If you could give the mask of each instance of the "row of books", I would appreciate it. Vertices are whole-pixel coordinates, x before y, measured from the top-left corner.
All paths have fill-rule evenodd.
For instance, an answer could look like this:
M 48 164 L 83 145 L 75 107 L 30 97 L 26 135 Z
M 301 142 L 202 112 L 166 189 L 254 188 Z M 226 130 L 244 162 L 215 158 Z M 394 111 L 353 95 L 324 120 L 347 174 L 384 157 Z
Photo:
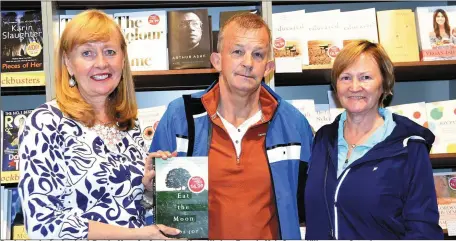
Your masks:
M 19 239 L 27 239 L 27 235 L 25 233 L 23 219 L 22 208 L 17 188 L 6 188 L 3 186 L 1 186 L 0 193 L 1 204 L 0 221 L 0 240 Z
M 130 63 L 132 71 L 145 71 L 177 69 L 211 68 L 210 55 L 217 47 L 218 31 L 212 31 L 212 22 L 207 9 L 187 9 L 172 11 L 151 11 L 121 12 L 110 15 L 120 26 L 127 43 Z M 43 67 L 43 32 L 41 11 L 1 11 L 1 57 L 2 87 L 31 86 L 45 86 Z M 245 10 L 241 11 L 230 11 L 220 12 L 220 26 L 233 15 L 242 12 L 260 13 L 256 10 Z M 73 15 L 60 15 L 59 28 L 60 36 Z
M 19 140 L 19 136 L 22 131 L 26 119 L 33 110 L 27 110 L 5 111 L 1 111 L 2 128 L 1 137 L 2 141 L 1 156 L 1 184 L 14 183 L 18 183 L 19 179 L 19 158 L 18 154 Z M 142 130 L 142 136 L 145 142 L 145 151 L 149 152 L 149 147 L 156 129 L 159 121 L 166 110 L 166 106 L 157 106 L 159 107 L 143 108 L 138 110 L 138 120 Z
M 421 102 L 385 107 L 394 113 L 405 116 L 419 124 L 430 129 L 436 136 L 434 144 L 431 153 L 456 153 L 456 119 L 456 100 L 450 100 L 446 101 L 434 102 L 429 103 Z M 18 163 L 19 159 L 18 154 L 19 134 L 23 126 L 25 119 L 32 110 L 18 110 L 16 111 L 6 111 L 2 112 L 2 117 L 3 123 L 2 130 L 2 138 L 3 142 L 2 151 L 2 170 L 1 183 L 17 183 L 19 179 Z M 323 125 L 332 123 L 334 120 L 344 109 L 339 107 L 336 102 L 331 90 L 328 94 L 329 104 L 315 104 L 313 99 L 309 99 L 289 100 L 289 102 L 297 108 L 306 117 L 315 134 Z M 156 129 L 161 118 L 166 110 L 166 106 L 157 106 L 159 107 L 144 108 L 138 109 L 138 119 L 145 142 L 145 151 L 148 151 Z
M 211 52 L 216 51 L 216 44 L 218 36 L 218 31 L 212 31 L 212 18 L 208 14 L 208 9 L 185 9 L 187 10 L 159 11 L 120 12 L 112 15 L 121 28 L 128 45 L 128 51 L 131 69 L 135 71 L 168 70 L 180 69 L 211 68 L 210 58 Z M 220 12 L 220 26 L 233 15 L 242 12 L 247 12 L 258 13 L 258 10 L 230 11 Z M 69 21 L 75 16 L 73 15 L 60 15 L 60 25 L 59 29 L 61 35 Z
M 208 174 L 207 157 L 182 157 L 170 162 L 157 159 L 155 163 L 157 174 L 155 181 L 155 204 L 154 212 L 155 222 L 178 228 L 183 231 L 179 237 L 182 238 L 207 238 L 208 230 L 208 185 L 209 181 Z M 1 233 L 0 237 L 2 240 L 13 239 L 28 239 L 23 223 L 22 207 L 18 193 L 17 188 L 5 188 L 1 186 Z M 456 221 L 456 172 L 436 172 L 434 175 L 434 181 L 440 218 L 438 223 L 443 229 L 447 229 L 449 225 L 454 225 Z
M 411 9 L 404 9 L 377 11 L 373 8 L 351 11 L 341 12 L 340 9 L 307 13 L 303 10 L 278 13 L 272 15 L 274 55 L 276 59 L 276 72 L 301 72 L 303 68 L 308 68 L 313 65 L 331 65 L 335 58 L 342 48 L 352 41 L 363 39 L 376 43 L 381 43 L 393 62 L 410 62 L 417 61 L 456 60 L 456 6 L 436 6 L 434 7 L 417 7 L 414 13 Z
M 385 107 L 394 113 L 400 115 L 407 117 L 417 123 L 431 130 L 436 137 L 432 148 L 430 152 L 434 154 L 441 153 L 456 153 L 456 122 L 456 100 L 449 100 L 447 101 L 432 102 L 428 103 L 422 102 L 391 106 Z M 315 104 L 313 99 L 290 100 L 289 102 L 295 106 L 306 117 L 315 134 L 318 129 L 327 124 L 332 123 L 337 116 L 344 111 L 337 102 L 334 97 L 334 93 L 330 90 L 328 93 L 329 104 Z
M 300 72 L 309 65 L 330 65 L 343 47 L 354 40 L 363 39 L 382 44 L 394 62 L 420 61 L 420 52 L 422 60 L 449 60 L 456 59 L 456 6 L 437 6 L 435 7 L 418 7 L 414 12 L 410 9 L 377 11 L 373 8 L 342 12 L 338 9 L 334 10 L 307 13 L 303 10 L 272 14 L 273 49 L 276 60 L 276 72 Z M 210 55 L 217 47 L 218 31 L 212 31 L 212 22 L 207 9 L 185 9 L 187 10 L 121 12 L 111 15 L 120 26 L 127 42 L 132 71 L 143 71 L 196 68 L 211 68 Z M 2 40 L 1 44 L 2 54 L 2 86 L 33 86 L 44 85 L 43 58 L 43 31 L 40 11 L 2 11 Z M 256 10 L 220 12 L 220 26 L 232 15 L 242 12 L 260 13 Z M 59 29 L 60 35 L 74 15 L 60 15 Z
M 157 172 L 155 201 L 157 205 L 154 210 L 146 215 L 149 224 L 153 213 L 156 220 L 187 231 L 181 235 L 186 238 L 200 238 L 207 234 L 207 193 L 208 187 L 207 164 L 204 168 L 200 165 L 208 163 L 200 158 L 169 162 L 157 160 L 155 164 Z M 17 188 L 5 188 L 1 186 L 1 229 L 2 239 L 27 239 L 23 224 L 23 216 L 21 212 L 21 205 L 18 195 Z M 440 224 L 443 228 L 447 228 L 447 223 L 455 222 L 456 198 L 456 173 L 452 172 L 434 173 L 434 181 L 439 204 Z M 313 100 L 289 100 L 296 107 L 308 118 L 315 132 L 322 126 L 333 121 L 336 115 L 344 110 L 332 104 L 315 105 Z M 142 134 L 146 141 L 146 149 L 148 149 L 158 124 L 166 109 L 166 106 L 138 109 L 138 119 L 142 128 Z M 426 125 L 422 117 L 426 116 L 423 111 L 421 102 L 389 107 L 394 112 L 408 117 L 421 124 Z M 4 112 L 4 118 L 9 120 L 10 125 L 8 130 L 13 133 L 20 133 L 22 119 L 29 114 L 30 110 L 24 111 Z M 447 109 L 452 109 L 456 117 L 456 100 L 452 100 L 452 105 L 445 103 L 437 106 L 438 111 L 434 113 L 432 118 L 443 121 L 447 119 Z M 199 218 L 186 219 L 174 218 L 179 216 L 186 217 L 197 217 Z M 199 208 L 194 208 L 197 202 Z M 2 178 L 6 175 L 2 171 Z M 329 93 L 329 98 L 333 94 Z

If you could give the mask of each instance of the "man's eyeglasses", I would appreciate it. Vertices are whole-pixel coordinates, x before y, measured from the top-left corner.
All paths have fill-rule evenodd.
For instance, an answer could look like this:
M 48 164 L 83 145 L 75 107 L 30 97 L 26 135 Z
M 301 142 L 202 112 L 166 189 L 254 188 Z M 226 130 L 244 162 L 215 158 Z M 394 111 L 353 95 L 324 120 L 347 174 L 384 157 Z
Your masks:
M 181 28 L 185 29 L 190 27 L 195 28 L 200 28 L 202 27 L 202 23 L 201 21 L 189 20 L 182 20 L 179 24 L 179 28 Z

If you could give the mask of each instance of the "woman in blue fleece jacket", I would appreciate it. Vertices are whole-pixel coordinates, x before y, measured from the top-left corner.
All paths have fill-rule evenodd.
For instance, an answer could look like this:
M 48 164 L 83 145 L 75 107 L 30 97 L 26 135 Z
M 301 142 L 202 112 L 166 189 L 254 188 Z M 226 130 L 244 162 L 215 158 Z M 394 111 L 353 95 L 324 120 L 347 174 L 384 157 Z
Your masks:
M 306 221 L 306 239 L 443 239 L 443 233 L 438 223 L 439 218 L 431 164 L 429 158 L 429 150 L 434 140 L 434 135 L 427 129 L 404 117 L 394 114 L 381 107 L 384 100 L 392 91 L 394 84 L 393 64 L 381 46 L 367 41 L 356 41 L 345 47 L 339 54 L 334 63 L 332 73 L 332 83 L 340 103 L 346 110 L 332 124 L 322 127 L 316 134 L 311 156 L 305 193 Z

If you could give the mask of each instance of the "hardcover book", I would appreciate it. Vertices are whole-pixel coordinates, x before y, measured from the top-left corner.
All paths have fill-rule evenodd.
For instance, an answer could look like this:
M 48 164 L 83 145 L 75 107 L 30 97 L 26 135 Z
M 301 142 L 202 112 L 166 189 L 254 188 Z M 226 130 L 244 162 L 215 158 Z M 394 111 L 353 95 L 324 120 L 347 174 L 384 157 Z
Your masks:
M 208 233 L 208 161 L 207 157 L 176 157 L 166 160 L 155 158 L 155 169 L 156 173 L 155 182 L 155 222 L 179 229 L 183 232 L 174 238 L 201 239 L 208 239 Z
M 400 10 L 377 11 L 377 17 L 379 40 L 387 53 L 393 62 L 411 62 L 420 60 L 419 55 L 418 41 L 417 38 L 414 12 L 409 9 L 398 9 Z
M 2 87 L 29 86 L 44 86 L 45 82 L 43 68 L 43 35 L 41 15 L 41 11 L 1 11 L 1 77 Z
M 408 118 L 418 124 L 427 128 L 428 127 L 426 109 L 426 103 L 424 102 L 416 102 L 418 103 L 403 104 L 401 105 L 389 106 L 385 108 L 389 110 L 393 113 L 404 116 Z
M 169 69 L 209 68 L 211 67 L 210 59 L 211 51 L 211 36 L 208 13 L 207 9 L 189 9 L 191 10 L 168 11 L 168 37 L 169 59 Z
M 315 133 L 314 128 L 316 121 L 316 117 L 315 104 L 313 99 L 296 99 L 294 100 L 288 100 L 289 104 L 290 103 L 304 115 L 309 123 L 309 124 L 313 130 L 313 133 Z
M 114 18 L 120 27 L 123 33 L 128 46 L 128 52 L 131 69 L 133 71 L 168 70 L 167 36 L 167 20 L 166 11 L 144 11 L 140 12 L 118 13 L 114 14 Z
M 322 127 L 325 125 L 330 124 L 331 124 L 330 111 L 329 104 L 315 104 L 316 117 L 316 121 L 314 125 L 312 127 L 315 133 Z
M 443 229 L 447 229 L 446 221 L 456 221 L 456 172 L 444 172 L 442 173 L 434 173 L 434 180 L 435 188 L 437 196 L 437 200 L 440 219 L 439 217 L 439 224 Z
M 442 101 L 436 102 L 426 103 L 426 107 L 428 123 L 428 127 L 433 133 L 435 135 L 435 139 L 430 153 L 456 153 L 456 100 L 449 100 L 447 101 Z
M 145 151 L 148 152 L 156 129 L 161 118 L 166 110 L 166 106 L 157 106 L 159 107 L 144 108 L 138 109 L 138 119 L 141 130 L 142 136 L 144 140 L 145 144 Z
M 418 7 L 416 10 L 416 19 L 418 27 L 417 31 L 419 34 L 421 57 L 423 61 L 446 60 L 456 60 L 456 6 L 436 6 L 434 7 Z
M 302 65 L 308 65 L 309 63 L 307 44 L 304 38 L 305 25 L 304 18 L 305 10 L 300 10 L 291 12 L 275 13 L 272 15 L 273 25 L 272 32 L 274 57 L 275 59 L 277 73 L 296 72 L 302 72 Z
M 340 20 L 340 26 L 341 34 L 343 42 L 343 46 L 345 46 L 354 40 L 367 40 L 374 43 L 378 43 L 377 21 L 375 8 L 368 8 L 370 9 L 365 9 L 353 11 L 341 12 L 339 22 Z M 364 21 L 360 21 L 361 18 Z
M 307 44 L 309 60 L 309 65 L 331 65 L 342 47 L 342 40 L 340 34 L 339 18 L 340 9 L 335 9 L 337 10 L 323 11 L 319 12 L 305 13 L 304 18 L 306 25 L 304 36 L 307 40 Z M 318 22 L 314 20 L 318 18 Z
M 2 134 L 2 158 L 1 181 L 2 184 L 7 183 L 17 183 L 19 180 L 19 158 L 18 153 L 19 139 L 19 135 L 23 130 L 26 118 L 33 110 L 18 110 L 16 111 L 6 111 L 2 112 L 2 124 L 3 126 L 1 136 Z

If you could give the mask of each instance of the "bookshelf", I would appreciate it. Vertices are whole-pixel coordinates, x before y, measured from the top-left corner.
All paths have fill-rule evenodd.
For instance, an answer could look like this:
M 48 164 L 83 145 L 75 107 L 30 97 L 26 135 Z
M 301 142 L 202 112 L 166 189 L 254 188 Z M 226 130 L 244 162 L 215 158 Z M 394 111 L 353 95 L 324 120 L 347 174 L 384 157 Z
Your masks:
M 456 168 L 456 153 L 445 153 L 443 154 L 431 154 L 430 157 L 433 169 L 434 168 Z
M 133 72 L 137 92 L 138 91 L 165 90 L 200 89 L 207 87 L 217 78 L 218 74 L 216 70 L 212 68 L 210 69 L 189 69 L 177 70 L 147 71 Z M 396 79 L 397 82 L 422 81 L 427 81 L 450 80 L 456 79 L 456 59 L 449 61 L 434 61 L 404 62 L 394 63 Z M 325 65 L 317 66 L 305 67 L 301 73 L 275 73 L 275 86 L 294 86 L 317 85 L 326 85 L 330 84 L 331 66 Z M 45 94 L 45 86 L 39 86 L 37 87 L 9 87 L 1 89 L 1 95 L 16 95 Z
M 45 90 L 45 86 L 31 86 L 27 87 L 5 87 L 1 88 L 1 96 L 8 96 L 27 95 L 45 95 L 46 91 Z
M 435 61 L 403 62 L 394 63 L 396 80 L 397 82 L 420 81 L 426 81 L 451 80 L 456 79 L 456 71 L 453 70 L 456 68 L 456 60 L 447 61 Z M 331 66 L 326 65 L 307 67 L 300 73 L 275 73 L 275 80 L 276 86 L 322 85 L 330 84 L 331 74 Z
M 333 4 L 347 5 L 361 3 L 354 1 L 346 1 L 342 2 L 336 1 L 308 1 L 304 2 L 286 1 L 210 1 L 198 2 L 172 1 L 168 2 L 162 1 L 63 1 L 48 2 L 32 1 L 27 2 L 13 1 L 2 2 L 2 10 L 27 9 L 42 9 L 44 29 L 47 33 L 46 66 L 46 86 L 36 87 L 15 87 L 1 88 L 1 96 L 15 96 L 36 95 L 46 95 L 46 100 L 53 99 L 53 67 L 54 63 L 53 48 L 56 44 L 55 31 L 56 24 L 55 17 L 67 10 L 78 11 L 93 8 L 111 11 L 118 11 L 122 9 L 132 10 L 174 8 L 208 8 L 231 7 L 259 6 L 266 21 L 272 26 L 271 17 L 273 5 L 293 5 L 300 4 L 315 5 L 315 8 L 324 8 L 328 5 Z M 206 89 L 218 76 L 216 69 L 186 69 L 184 70 L 149 71 L 139 72 L 133 72 L 136 90 L 140 92 L 152 91 L 185 90 Z M 451 80 L 450 86 L 456 87 L 456 61 L 431 61 L 429 62 L 408 62 L 394 63 L 397 82 Z M 328 85 L 330 81 L 331 66 L 318 66 L 316 67 L 303 69 L 301 73 L 281 73 L 275 74 L 275 86 L 304 88 L 308 85 Z M 430 159 L 434 168 L 456 168 L 456 154 L 431 154 Z M 1 184 L 7 187 L 14 187 L 18 184 Z M 152 93 L 150 99 L 157 98 Z M 386 4 L 395 5 L 394 1 Z M 439 3 L 433 3 L 430 5 L 439 5 Z M 363 4 L 371 4 L 364 2 Z
M 183 70 L 177 70 L 155 71 L 133 72 L 133 75 L 135 83 L 135 87 L 136 91 L 166 90 L 180 90 L 199 89 L 203 89 L 207 87 L 218 78 L 218 72 L 214 69 L 185 69 Z

